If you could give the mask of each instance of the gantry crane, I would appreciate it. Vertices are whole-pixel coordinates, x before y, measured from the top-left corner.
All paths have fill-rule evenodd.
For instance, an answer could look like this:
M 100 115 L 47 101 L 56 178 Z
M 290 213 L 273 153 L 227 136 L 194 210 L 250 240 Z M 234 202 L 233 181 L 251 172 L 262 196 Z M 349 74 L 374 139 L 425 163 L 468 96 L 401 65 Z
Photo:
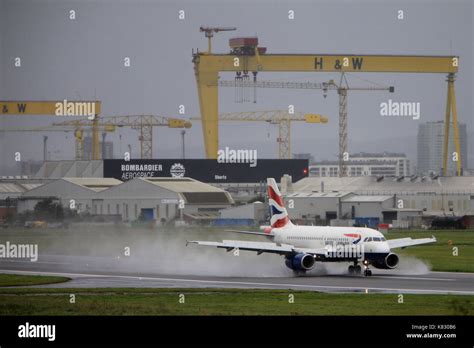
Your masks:
M 270 124 L 276 124 L 279 128 L 279 135 L 277 141 L 279 145 L 279 159 L 291 159 L 291 122 L 322 123 L 324 124 L 328 122 L 327 117 L 316 114 L 306 114 L 298 112 L 291 114 L 287 111 L 283 110 L 273 110 L 271 111 L 243 112 L 223 113 L 219 115 L 219 121 L 238 121 L 261 122 L 267 122 Z M 201 120 L 201 117 L 192 117 L 191 120 Z
M 98 120 L 101 110 L 101 101 L 88 101 L 66 100 L 60 101 L 0 101 L 0 114 L 5 115 L 14 115 L 18 116 L 35 115 L 62 117 L 80 117 L 85 115 L 83 113 L 75 114 L 75 112 L 71 113 L 67 106 L 77 106 L 77 109 L 84 111 L 88 105 L 93 105 L 94 114 L 88 116 L 88 117 L 93 116 L 92 139 L 92 159 L 99 159 L 100 155 L 99 146 L 99 133 Z M 58 113 L 58 107 L 66 106 L 62 110 L 64 113 L 60 115 Z M 82 136 L 82 133 L 78 133 L 77 136 Z M 76 157 L 78 150 L 76 147 Z
M 72 120 L 55 123 L 52 125 L 61 127 L 68 126 L 72 126 L 78 129 L 89 127 L 97 129 L 100 127 L 129 127 L 139 131 L 139 138 L 141 154 L 141 159 L 149 159 L 153 158 L 153 127 L 158 127 L 162 126 L 170 128 L 189 128 L 192 126 L 191 122 L 181 119 L 162 117 L 164 116 L 146 115 L 127 115 L 123 116 L 111 116 L 101 117 L 100 121 L 83 119 L 79 120 Z
M 200 28 L 200 32 L 204 32 L 205 33 L 205 37 L 208 38 L 208 53 L 211 53 L 211 40 L 214 35 L 214 33 L 217 33 L 223 31 L 234 31 L 238 28 L 232 27 L 207 27 L 201 26 Z
M 347 171 L 346 160 L 348 152 L 347 137 L 347 94 L 348 90 L 359 91 L 385 91 L 394 92 L 394 87 L 353 87 L 348 85 L 347 80 L 344 73 L 342 73 L 340 82 L 337 85 L 333 79 L 323 83 L 305 82 L 290 82 L 268 81 L 253 81 L 236 78 L 234 81 L 230 80 L 219 80 L 217 84 L 220 87 L 251 88 L 279 88 L 302 89 L 318 89 L 323 91 L 325 98 L 328 90 L 336 90 L 339 96 L 339 176 L 347 176 Z M 219 118 L 222 120 L 221 115 Z
M 234 49 L 229 53 L 222 54 L 193 52 L 193 62 L 198 91 L 205 149 L 207 158 L 213 159 L 217 158 L 218 142 L 218 81 L 220 72 L 234 72 L 238 74 L 252 72 L 256 78 L 257 72 L 337 72 L 418 73 L 442 73 L 448 75 L 448 94 L 445 121 L 445 138 L 443 160 L 443 174 L 446 176 L 450 120 L 451 116 L 454 129 L 454 139 L 457 155 L 457 175 L 462 175 L 462 166 L 459 139 L 459 135 L 454 87 L 455 74 L 458 72 L 459 56 L 427 56 L 405 55 L 365 55 L 343 54 L 273 54 L 261 53 L 258 46 L 253 47 L 249 46 L 247 51 L 244 46 L 238 50 Z

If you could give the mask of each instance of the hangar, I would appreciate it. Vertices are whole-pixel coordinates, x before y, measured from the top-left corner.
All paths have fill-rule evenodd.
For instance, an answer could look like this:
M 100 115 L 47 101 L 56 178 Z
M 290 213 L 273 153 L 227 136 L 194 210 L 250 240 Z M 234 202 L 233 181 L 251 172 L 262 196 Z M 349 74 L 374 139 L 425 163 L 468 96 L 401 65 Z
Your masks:
M 42 185 L 34 188 L 23 193 L 18 200 L 18 212 L 21 213 L 28 210 L 33 210 L 37 203 L 47 198 L 51 198 L 60 201 L 64 207 L 70 207 L 72 199 L 74 201 L 74 205 L 79 212 L 85 212 L 92 213 L 92 207 L 93 199 L 98 192 L 105 190 L 122 183 L 121 181 L 111 178 L 60 178 L 62 179 L 53 180 Z
M 230 194 L 223 190 L 187 177 L 177 178 L 167 177 L 135 178 L 95 194 L 92 202 L 93 206 L 93 214 L 106 215 L 121 215 L 123 221 L 146 220 L 157 220 L 164 223 L 178 218 L 186 220 L 211 220 L 218 216 L 218 210 L 229 207 L 234 204 Z
M 326 216 L 326 220 L 335 219 L 334 212 L 338 212 L 337 219 L 354 220 L 366 225 L 378 222 L 391 223 L 397 227 L 406 227 L 421 226 L 424 220 L 428 221 L 435 216 L 474 216 L 474 177 L 420 177 L 416 176 L 404 177 L 366 177 L 311 177 L 305 178 L 291 185 L 291 189 L 286 197 L 302 197 L 306 195 L 309 199 L 307 204 L 317 207 L 321 205 L 326 211 L 333 212 Z M 323 199 L 324 192 L 331 196 L 344 195 L 338 200 L 330 201 Z M 297 210 L 296 215 L 308 214 L 307 210 Z M 316 208 L 311 211 L 316 213 L 323 208 Z

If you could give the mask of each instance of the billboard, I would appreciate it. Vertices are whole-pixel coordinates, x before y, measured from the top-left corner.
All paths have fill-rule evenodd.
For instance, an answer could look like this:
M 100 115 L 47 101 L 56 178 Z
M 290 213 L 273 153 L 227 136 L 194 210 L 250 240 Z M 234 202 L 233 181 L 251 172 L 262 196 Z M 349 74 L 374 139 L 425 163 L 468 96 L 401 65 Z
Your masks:
M 259 159 L 255 166 L 250 166 L 249 163 L 220 163 L 216 160 L 210 159 L 139 159 L 126 161 L 124 160 L 110 159 L 111 160 L 104 160 L 104 171 L 103 176 L 114 178 L 125 181 L 138 177 L 190 177 L 196 180 L 209 183 L 252 183 L 264 181 L 269 177 L 280 178 L 285 174 L 292 175 L 293 182 L 308 176 L 308 159 L 283 160 L 275 159 Z

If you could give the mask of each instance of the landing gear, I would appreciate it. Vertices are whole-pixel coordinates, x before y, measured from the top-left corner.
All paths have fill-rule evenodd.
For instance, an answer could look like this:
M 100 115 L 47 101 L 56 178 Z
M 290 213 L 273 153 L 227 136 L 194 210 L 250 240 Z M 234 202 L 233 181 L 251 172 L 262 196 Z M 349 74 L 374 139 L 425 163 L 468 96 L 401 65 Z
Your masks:
M 357 275 L 361 274 L 362 269 L 361 266 L 356 263 L 354 263 L 354 265 L 349 266 L 348 269 L 349 274 L 357 274 Z
M 369 268 L 369 264 L 368 260 L 364 260 L 363 265 L 364 263 L 364 276 L 371 276 L 372 274 L 371 270 Z
M 306 272 L 305 270 L 293 270 L 293 272 L 294 276 L 298 277 L 299 276 L 303 276 L 307 273 Z

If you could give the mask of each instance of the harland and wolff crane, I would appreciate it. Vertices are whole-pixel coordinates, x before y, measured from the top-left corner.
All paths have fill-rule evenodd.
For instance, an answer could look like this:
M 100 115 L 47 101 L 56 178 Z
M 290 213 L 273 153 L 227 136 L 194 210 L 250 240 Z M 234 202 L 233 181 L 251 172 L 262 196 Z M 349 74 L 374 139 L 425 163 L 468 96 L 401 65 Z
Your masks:
M 302 89 L 319 89 L 323 91 L 325 98 L 328 90 L 336 90 L 339 96 L 339 176 L 347 176 L 347 168 L 346 163 L 348 159 L 347 130 L 347 93 L 349 90 L 358 91 L 385 91 L 394 92 L 394 87 L 353 87 L 348 85 L 347 80 L 343 72 L 339 84 L 336 84 L 333 79 L 323 83 L 305 82 L 289 82 L 267 81 L 260 81 L 244 79 L 236 77 L 235 81 L 227 80 L 218 80 L 218 87 L 234 87 L 238 89 L 250 88 L 254 88 L 254 103 L 256 96 L 255 88 L 279 88 Z M 243 91 L 238 95 L 243 96 Z
M 316 114 L 305 114 L 300 112 L 296 112 L 291 114 L 285 110 L 273 110 L 271 111 L 243 112 L 223 113 L 219 115 L 219 121 L 232 121 L 265 122 L 278 125 L 279 131 L 279 135 L 277 139 L 280 159 L 290 159 L 292 154 L 291 149 L 291 122 L 321 123 L 324 124 L 328 122 L 328 119 L 324 116 Z M 191 120 L 201 120 L 201 117 L 192 117 Z
M 445 119 L 445 131 L 443 161 L 443 175 L 447 174 L 447 167 L 449 132 L 451 117 L 454 130 L 454 136 L 455 150 L 457 154 L 457 175 L 462 175 L 462 162 L 460 150 L 459 135 L 454 87 L 455 74 L 458 72 L 459 56 L 427 56 L 405 55 L 365 55 L 343 54 L 268 54 L 258 46 L 257 38 L 240 38 L 239 40 L 231 39 L 231 53 L 212 53 L 210 49 L 206 52 L 193 52 L 193 62 L 198 91 L 206 156 L 212 159 L 217 158 L 218 142 L 218 81 L 220 72 L 234 72 L 239 76 L 245 75 L 251 72 L 256 80 L 257 72 L 334 72 L 415 73 L 438 73 L 447 74 L 448 92 Z
M 115 131 L 115 127 L 130 127 L 140 132 L 139 138 L 141 149 L 141 158 L 152 158 L 153 132 L 153 127 L 160 126 L 171 128 L 191 128 L 191 123 L 187 120 L 150 115 L 131 115 L 123 116 L 99 117 L 101 110 L 101 101 L 82 101 L 67 100 L 62 101 L 0 101 L 0 115 L 25 116 L 34 115 L 53 116 L 57 118 L 67 117 L 68 120 L 52 124 L 58 126 L 62 129 L 69 126 L 74 128 L 76 141 L 76 159 L 83 159 L 83 128 L 90 129 L 92 134 L 92 160 L 100 159 L 99 133 L 101 130 L 105 132 L 111 132 Z M 61 106 L 66 103 L 68 107 L 72 107 L 75 111 L 70 114 L 68 110 L 66 115 L 58 115 L 58 105 Z M 93 117 L 84 117 L 84 112 L 87 107 L 92 105 Z
M 85 119 L 75 120 L 70 120 L 61 122 L 53 123 L 53 126 L 57 126 L 62 127 L 67 126 L 71 126 L 77 129 L 89 128 L 98 130 L 103 128 L 107 131 L 111 131 L 115 130 L 115 127 L 129 127 L 139 131 L 140 153 L 142 159 L 149 159 L 153 158 L 153 127 L 184 128 L 189 128 L 192 126 L 191 122 L 181 119 L 162 117 L 164 116 L 146 115 L 126 115 L 124 116 L 111 116 L 101 117 L 98 121 Z

